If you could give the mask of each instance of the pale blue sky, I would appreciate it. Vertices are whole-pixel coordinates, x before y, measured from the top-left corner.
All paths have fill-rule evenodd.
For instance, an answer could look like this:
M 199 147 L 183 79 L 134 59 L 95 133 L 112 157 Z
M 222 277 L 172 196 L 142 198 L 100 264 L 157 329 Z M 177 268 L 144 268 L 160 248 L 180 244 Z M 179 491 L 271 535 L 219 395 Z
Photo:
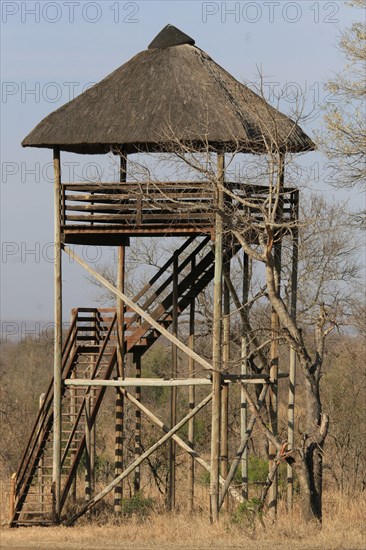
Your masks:
M 336 48 L 340 30 L 350 26 L 353 19 L 362 17 L 360 13 L 347 7 L 342 1 L 297 1 L 225 2 L 171 1 L 119 2 L 111 0 L 92 2 L 81 1 L 2 2 L 1 74 L 2 78 L 1 129 L 1 232 L 2 246 L 1 283 L 1 319 L 52 319 L 52 267 L 48 245 L 53 239 L 52 184 L 47 179 L 47 164 L 53 160 L 51 150 L 23 149 L 19 143 L 43 117 L 69 100 L 72 88 L 77 95 L 89 83 L 98 81 L 147 46 L 157 33 L 168 23 L 174 24 L 196 40 L 196 44 L 240 80 L 254 80 L 260 65 L 266 79 L 283 85 L 287 82 L 295 82 L 324 98 L 323 83 L 344 65 Z M 80 269 L 66 260 L 64 274 L 65 293 L 64 310 L 66 319 L 72 306 L 92 305 L 93 290 L 88 286 Z M 322 119 L 318 115 L 306 129 L 311 135 Z M 66 154 L 63 159 L 84 163 L 89 159 Z M 36 175 L 27 173 L 28 169 L 36 169 Z M 32 249 L 36 251 L 34 256 L 26 252 Z

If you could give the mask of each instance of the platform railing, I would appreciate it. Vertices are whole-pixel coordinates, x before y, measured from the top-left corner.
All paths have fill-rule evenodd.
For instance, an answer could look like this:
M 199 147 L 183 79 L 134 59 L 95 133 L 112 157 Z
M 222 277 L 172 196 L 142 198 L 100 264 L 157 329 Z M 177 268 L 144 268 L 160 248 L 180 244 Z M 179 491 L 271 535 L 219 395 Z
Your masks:
M 63 183 L 61 191 L 61 223 L 64 228 L 84 228 L 97 229 L 103 227 L 111 229 L 117 227 L 126 229 L 143 228 L 149 229 L 158 228 L 162 230 L 191 228 L 206 229 L 214 226 L 214 187 L 212 182 L 200 182 L 170 182 L 162 183 L 148 182 L 138 183 L 134 182 L 112 183 Z M 268 187 L 265 186 L 226 182 L 226 186 L 238 199 L 231 197 L 231 205 L 236 211 L 253 217 L 253 221 L 259 221 L 263 216 L 262 208 L 268 203 L 269 198 Z M 294 195 L 299 191 L 293 188 L 285 188 L 283 195 L 283 214 L 285 219 L 292 219 Z M 253 205 L 248 208 L 244 207 L 240 199 L 247 199 Z

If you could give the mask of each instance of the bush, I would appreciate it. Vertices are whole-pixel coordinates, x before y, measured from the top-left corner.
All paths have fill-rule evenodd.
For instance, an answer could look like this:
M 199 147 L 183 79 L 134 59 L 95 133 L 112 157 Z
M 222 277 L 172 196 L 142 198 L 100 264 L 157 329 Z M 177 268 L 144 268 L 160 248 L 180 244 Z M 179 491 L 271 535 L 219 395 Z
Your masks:
M 127 517 L 137 516 L 140 518 L 147 518 L 152 511 L 154 507 L 154 503 L 153 499 L 149 498 L 145 498 L 141 493 L 137 493 L 128 499 L 122 499 L 121 502 L 122 510 L 122 514 Z
M 260 499 L 254 497 L 242 503 L 237 507 L 235 511 L 232 515 L 232 521 L 234 524 L 241 525 L 245 527 L 249 527 L 254 528 L 256 519 L 262 520 L 262 511 L 259 511 L 260 503 Z

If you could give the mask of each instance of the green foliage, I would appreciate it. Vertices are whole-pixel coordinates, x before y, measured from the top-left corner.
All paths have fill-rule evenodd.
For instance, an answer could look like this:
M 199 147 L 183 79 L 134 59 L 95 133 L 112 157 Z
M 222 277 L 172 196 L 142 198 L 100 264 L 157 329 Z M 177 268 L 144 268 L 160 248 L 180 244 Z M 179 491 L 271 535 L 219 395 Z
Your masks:
M 262 520 L 262 512 L 260 509 L 261 502 L 259 498 L 254 497 L 241 503 L 236 509 L 232 515 L 232 523 L 246 527 L 255 528 L 255 522 L 257 519 Z
M 127 517 L 137 516 L 140 518 L 148 518 L 154 507 L 154 499 L 144 497 L 141 493 L 137 493 L 128 499 L 122 499 L 121 502 L 122 510 L 122 514 Z
M 249 456 L 248 475 L 248 481 L 252 484 L 264 484 L 267 479 L 269 466 L 268 465 L 268 461 L 262 458 L 254 456 Z M 284 463 L 280 463 L 278 470 L 278 482 L 279 488 L 286 486 L 287 480 L 287 465 Z M 206 486 L 210 484 L 210 475 L 208 471 L 203 471 L 200 477 L 200 482 Z M 234 477 L 234 483 L 239 484 L 241 483 L 241 465 L 239 465 Z M 294 473 L 294 489 L 295 493 L 299 493 L 299 482 L 295 471 Z
M 194 434 L 195 444 L 198 445 L 204 444 L 207 440 L 207 424 L 204 419 L 196 417 L 195 418 L 195 430 Z M 189 426 L 187 422 L 178 432 L 178 435 L 186 439 L 188 438 L 188 430 Z
M 210 484 L 210 472 L 206 471 L 208 470 L 203 470 L 200 476 L 200 481 L 202 485 L 207 486 Z
M 259 483 L 263 483 L 266 481 L 268 473 L 268 461 L 256 456 L 249 456 L 248 473 L 248 478 L 249 482 Z M 241 470 L 240 475 L 241 477 Z
M 142 362 L 143 376 L 148 377 L 170 377 L 171 361 L 171 351 L 166 347 L 159 343 L 156 343 L 143 357 Z M 145 395 L 150 399 L 158 404 L 164 403 L 168 396 L 169 388 L 159 387 L 154 388 L 144 388 Z

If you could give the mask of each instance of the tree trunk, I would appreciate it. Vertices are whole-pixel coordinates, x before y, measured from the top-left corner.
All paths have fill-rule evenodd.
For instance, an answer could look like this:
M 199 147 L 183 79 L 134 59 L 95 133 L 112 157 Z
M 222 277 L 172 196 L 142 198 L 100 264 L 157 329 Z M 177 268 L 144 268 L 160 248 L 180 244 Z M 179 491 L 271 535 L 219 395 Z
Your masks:
M 311 383 L 307 378 L 305 382 L 305 389 L 307 413 L 306 429 L 307 433 L 304 452 L 304 459 L 309 478 L 310 498 L 311 507 L 314 518 L 321 522 L 322 520 L 322 485 L 323 463 L 323 448 L 326 435 L 326 429 L 324 430 L 322 419 L 322 409 L 320 397 L 318 377 L 313 376 Z

